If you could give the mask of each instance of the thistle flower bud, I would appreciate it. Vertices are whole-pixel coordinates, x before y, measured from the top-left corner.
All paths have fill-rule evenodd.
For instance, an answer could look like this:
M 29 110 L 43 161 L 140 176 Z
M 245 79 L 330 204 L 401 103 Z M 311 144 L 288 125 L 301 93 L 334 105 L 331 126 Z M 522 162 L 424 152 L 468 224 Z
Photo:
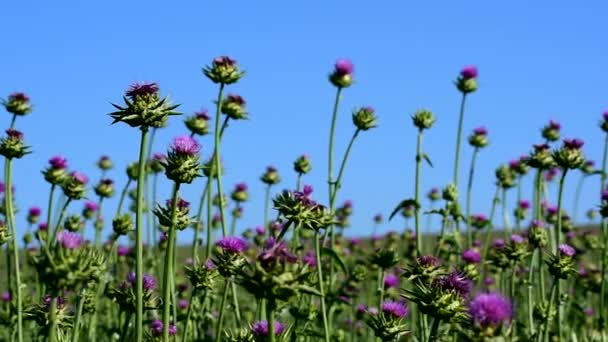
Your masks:
M 551 256 L 547 262 L 549 266 L 549 272 L 555 277 L 559 279 L 566 279 L 572 274 L 576 273 L 575 265 L 573 259 L 577 251 L 571 246 L 566 244 L 560 244 L 558 247 L 558 254 Z
M 220 196 L 219 194 L 215 194 L 212 201 L 213 206 L 218 207 L 226 208 L 228 205 L 228 198 L 225 193 Z
M 446 201 L 453 202 L 457 200 L 458 198 L 458 190 L 455 184 L 449 184 L 443 189 L 442 194 L 442 198 Z
M 27 220 L 29 224 L 37 224 L 41 214 L 41 209 L 38 207 L 31 207 L 28 211 L 28 213 Z
M 416 210 L 415 206 L 411 205 L 405 205 L 401 211 L 402 216 L 405 218 L 410 218 L 414 216 L 416 211 Z
M 126 235 L 130 232 L 134 230 L 134 226 L 131 214 L 126 213 L 117 216 L 113 218 L 112 224 L 114 233 L 118 236 Z
M 63 225 L 64 229 L 65 229 L 70 232 L 80 232 L 84 227 L 84 223 L 82 219 L 79 215 L 69 215 L 65 220 Z
M 371 257 L 371 263 L 379 267 L 384 270 L 390 269 L 397 264 L 399 260 L 399 255 L 394 249 L 388 248 L 387 249 L 377 250 Z
M 180 198 L 177 200 L 176 215 L 175 228 L 179 230 L 183 230 L 195 223 L 195 221 L 193 218 L 189 217 L 190 203 Z M 175 205 L 172 200 L 167 200 L 164 207 L 157 205 L 153 212 L 157 217 L 161 226 L 168 227 L 173 227 L 172 214 Z
M 559 140 L 560 136 L 561 125 L 558 121 L 550 120 L 548 124 L 542 128 L 541 133 L 543 138 L 551 142 Z
M 174 110 L 180 106 L 171 104 L 167 97 L 160 99 L 159 88 L 156 83 L 135 83 L 126 91 L 123 99 L 125 104 L 124 107 L 115 104 L 111 104 L 118 110 L 109 114 L 114 119 L 113 124 L 119 122 L 124 122 L 132 127 L 152 127 L 159 128 L 165 126 L 169 116 L 182 114 Z
M 543 221 L 533 220 L 528 231 L 528 239 L 531 245 L 536 248 L 543 248 L 547 246 L 548 242 L 548 233 L 546 229 L 545 230 L 545 225 Z
M 22 132 L 13 129 L 9 129 L 5 131 L 7 136 L 0 139 L 0 154 L 8 159 L 17 159 L 21 158 L 25 155 L 31 153 L 30 147 L 25 145 L 23 139 L 24 137 Z
M 377 126 L 377 117 L 373 108 L 368 106 L 369 107 L 362 107 L 353 111 L 352 115 L 352 119 L 353 123 L 358 130 L 366 131 Z
M 430 129 L 436 120 L 435 116 L 434 115 L 431 111 L 424 109 L 420 109 L 415 112 L 412 117 L 413 123 L 420 131 L 427 129 Z
M 523 156 L 518 159 L 512 160 L 509 162 L 509 166 L 510 170 L 520 176 L 526 175 L 527 174 L 529 170 L 529 166 L 527 162 L 528 158 L 528 156 Z
M 152 173 L 156 174 L 160 173 L 164 171 L 164 164 L 166 161 L 166 157 L 164 154 L 158 153 L 154 153 L 152 158 L 148 162 L 148 167 Z
M 563 146 L 558 150 L 554 151 L 552 155 L 554 160 L 561 168 L 566 169 L 576 169 L 582 167 L 585 161 L 581 148 L 584 144 L 583 140 L 577 139 L 563 139 Z
M 383 218 L 382 214 L 378 213 L 373 217 L 373 222 L 376 224 L 382 224 L 383 220 Z
M 215 162 L 213 157 L 202 166 L 203 173 L 205 177 L 211 177 L 216 178 L 218 175 L 218 169 Z M 219 169 L 222 173 L 223 174 L 224 169 L 221 160 L 219 162 Z
M 476 264 L 480 263 L 482 258 L 480 253 L 475 249 L 468 249 L 463 252 L 462 257 L 463 261 L 467 263 L 468 264 Z
M 248 187 L 246 183 L 239 183 L 234 187 L 236 188 L 232 191 L 231 196 L 232 200 L 236 202 L 244 202 L 248 200 L 249 196 L 248 191 Z
M 346 88 L 352 85 L 353 81 L 353 77 L 354 67 L 351 61 L 347 59 L 340 59 L 335 62 L 334 70 L 329 76 L 330 82 L 335 86 L 339 88 Z
M 555 162 L 552 155 L 548 144 L 538 144 L 534 146 L 534 151 L 532 152 L 527 160 L 529 166 L 533 168 L 546 170 L 551 168 L 555 166 Z
M 201 136 L 209 134 L 209 122 L 210 118 L 206 109 L 201 109 L 203 110 L 197 112 L 193 115 L 189 117 L 184 120 L 185 125 L 192 134 Z
M 84 198 L 86 195 L 86 186 L 88 182 L 88 178 L 85 174 L 78 172 L 72 172 L 61 186 L 64 194 L 71 199 L 78 200 Z
M 475 215 L 471 215 L 470 219 L 471 221 L 471 225 L 475 228 L 479 230 L 481 230 L 489 226 L 490 222 L 488 218 L 483 214 L 473 214 Z
M 164 165 L 167 178 L 176 182 L 189 184 L 197 177 L 201 176 L 199 172 L 202 168 L 199 164 L 199 157 L 200 145 L 192 138 L 188 136 L 180 136 L 175 138 L 168 153 L 167 160 Z
M 486 128 L 482 126 L 475 128 L 468 138 L 468 141 L 471 146 L 477 148 L 482 148 L 486 147 L 489 143 L 489 141 L 487 137 L 488 132 Z
M 267 166 L 265 173 L 261 176 L 260 180 L 264 183 L 269 186 L 278 184 L 281 180 L 278 171 L 275 167 L 271 166 Z
M 506 165 L 502 164 L 497 168 L 495 172 L 496 180 L 496 184 L 500 186 L 501 188 L 506 189 L 513 188 L 516 184 L 516 179 L 515 175 L 510 168 Z
M 103 171 L 107 171 L 112 169 L 113 167 L 113 163 L 109 156 L 103 155 L 105 156 L 101 156 L 97 163 L 98 168 L 102 170 Z
M 586 160 L 584 164 L 580 168 L 582 173 L 586 175 L 591 175 L 596 171 L 594 165 L 595 167 L 595 162 L 592 160 Z
M 6 111 L 14 115 L 24 116 L 32 112 L 32 106 L 30 102 L 30 98 L 24 93 L 20 92 L 16 92 L 9 95 L 7 100 L 2 100 L 2 104 L 5 106 Z
M 0 221 L 0 246 L 3 246 L 6 242 L 10 240 L 11 236 L 6 225 L 3 221 Z
M 428 199 L 433 202 L 440 200 L 442 198 L 442 194 L 439 188 L 431 188 L 428 193 L 427 196 Z
M 94 189 L 96 195 L 102 198 L 109 198 L 113 196 L 115 190 L 113 184 L 113 180 L 109 179 L 105 178 L 107 179 L 101 179 Z
M 67 169 L 67 161 L 64 157 L 60 156 L 54 156 L 49 161 L 49 167 L 42 172 L 46 181 L 54 185 L 61 185 L 65 180 L 68 176 L 66 169 Z
M 207 290 L 212 289 L 218 274 L 215 264 L 211 260 L 207 260 L 206 262 L 202 263 L 198 262 L 189 267 L 186 267 L 186 275 L 190 281 L 192 285 L 193 289 L 202 290 Z
M 88 220 L 92 219 L 95 215 L 95 213 L 99 210 L 99 206 L 96 202 L 90 201 L 86 201 L 83 209 L 82 214 L 83 217 Z
M 602 119 L 600 122 L 600 127 L 604 132 L 608 133 L 608 111 L 604 111 L 606 112 L 603 112 Z
M 455 82 L 455 84 L 458 90 L 465 94 L 471 93 L 477 90 L 478 86 L 477 82 L 478 72 L 477 68 L 474 66 L 465 66 L 460 72 L 458 77 Z
M 261 320 L 263 321 L 258 321 L 252 324 L 250 328 L 253 335 L 257 337 L 260 341 L 266 339 L 269 335 L 269 325 L 267 320 Z M 280 336 L 286 330 L 283 324 L 275 320 L 274 325 L 274 336 Z
M 213 59 L 212 64 L 203 68 L 203 73 L 214 83 L 224 84 L 226 85 L 235 83 L 239 80 L 244 76 L 245 72 L 241 71 L 239 66 L 236 61 L 227 56 L 220 56 Z
M 164 326 L 162 321 L 158 319 L 154 319 L 150 324 L 150 327 L 152 336 L 158 337 L 162 336 L 163 332 Z M 177 327 L 173 324 L 169 324 L 169 329 L 168 327 L 169 335 L 174 337 L 177 333 Z
M 236 120 L 243 120 L 248 119 L 248 114 L 245 108 L 246 103 L 244 99 L 240 96 L 235 94 L 229 94 L 222 102 L 221 109 L 222 113 L 226 115 L 231 119 Z

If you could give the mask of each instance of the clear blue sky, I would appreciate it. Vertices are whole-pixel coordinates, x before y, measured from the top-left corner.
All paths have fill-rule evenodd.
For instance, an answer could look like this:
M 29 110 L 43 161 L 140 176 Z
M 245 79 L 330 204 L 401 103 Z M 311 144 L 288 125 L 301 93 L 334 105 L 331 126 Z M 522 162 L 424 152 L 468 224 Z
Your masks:
M 280 188 L 294 186 L 293 160 L 303 152 L 312 155 L 313 171 L 304 181 L 314 185 L 321 200 L 326 198 L 327 143 L 331 108 L 335 90 L 325 79 L 336 58 L 347 57 L 355 63 L 356 84 L 344 93 L 337 130 L 337 156 L 341 155 L 353 130 L 349 112 L 357 106 L 370 105 L 376 108 L 381 126 L 361 136 L 352 152 L 339 200 L 352 199 L 356 205 L 351 234 L 369 234 L 372 215 L 379 211 L 387 215 L 398 201 L 413 194 L 415 135 L 410 116 L 418 107 L 434 110 L 438 123 L 425 135 L 424 148 L 436 165 L 423 171 L 423 189 L 446 184 L 451 178 L 459 95 L 452 83 L 462 65 L 476 64 L 480 71 L 480 89 L 470 99 L 465 121 L 465 134 L 478 125 L 488 126 L 491 146 L 479 156 L 474 202 L 475 212 L 488 212 L 493 189 L 495 166 L 529 151 L 532 143 L 540 142 L 539 128 L 551 118 L 561 121 L 565 137 L 583 137 L 588 158 L 600 160 L 604 134 L 596 127 L 603 110 L 608 108 L 606 85 L 608 74 L 605 16 L 608 6 L 603 0 L 574 3 L 515 1 L 502 2 L 318 1 L 196 1 L 168 2 L 118 1 L 78 2 L 13 1 L 2 4 L 0 70 L 0 97 L 17 90 L 30 93 L 36 111 L 16 123 L 36 152 L 15 163 L 18 206 L 23 209 L 35 204 L 45 208 L 48 188 L 39 172 L 53 154 L 67 155 L 71 168 L 87 172 L 95 183 L 99 174 L 93 165 L 101 154 L 110 154 L 118 167 L 110 173 L 120 189 L 125 180 L 124 165 L 137 157 L 139 132 L 123 124 L 110 126 L 110 101 L 119 101 L 124 90 L 134 81 L 157 81 L 187 115 L 203 107 L 211 108 L 217 89 L 200 71 L 216 55 L 232 55 L 248 72 L 246 77 L 229 91 L 240 93 L 248 102 L 250 121 L 234 123 L 226 133 L 223 148 L 226 170 L 224 183 L 227 190 L 240 181 L 248 182 L 254 195 L 245 208 L 246 216 L 240 228 L 258 225 L 262 219 L 263 186 L 258 179 L 267 164 L 277 165 L 283 178 Z M 164 151 L 172 137 L 186 132 L 180 118 L 173 118 L 169 127 L 159 132 L 155 151 Z M 598 179 L 587 183 L 583 209 L 596 205 Z M 186 187 L 184 197 L 196 204 L 202 180 Z M 471 151 L 465 143 L 461 175 L 464 184 Z M 567 209 L 571 208 L 571 196 L 578 174 L 567 179 Z M 383 225 L 383 231 L 402 229 L 402 220 Z M 204 159 L 210 155 L 212 144 L 208 138 L 202 141 Z M 72 211 L 81 211 L 82 203 L 72 205 Z M 168 195 L 168 183 L 164 183 L 163 198 Z M 181 239 L 186 242 L 191 232 L 183 233 Z M 2 119 L 8 127 L 9 114 Z

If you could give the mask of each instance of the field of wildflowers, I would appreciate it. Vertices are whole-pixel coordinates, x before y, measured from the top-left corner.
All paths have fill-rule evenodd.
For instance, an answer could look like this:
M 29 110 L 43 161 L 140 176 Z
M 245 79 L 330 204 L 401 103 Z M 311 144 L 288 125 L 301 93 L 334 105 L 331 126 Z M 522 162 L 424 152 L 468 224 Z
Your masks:
M 406 220 L 402 232 L 349 238 L 343 234 L 353 210 L 353 202 L 337 203 L 343 177 L 359 136 L 372 133 L 378 122 L 374 108 L 365 105 L 352 111 L 353 134 L 344 153 L 336 155 L 334 140 L 341 100 L 355 82 L 356 74 L 351 60 L 338 59 L 327 78 L 335 90 L 326 156 L 328 161 L 327 184 L 314 188 L 305 181 L 312 168 L 311 156 L 301 154 L 293 163 L 297 184 L 282 184 L 279 171 L 270 165 L 259 178 L 266 190 L 261 194 L 250 194 L 247 184 L 224 185 L 221 144 L 229 125 L 250 118 L 244 98 L 228 91 L 246 74 L 234 59 L 221 55 L 201 70 L 218 89 L 214 112 L 201 111 L 181 119 L 180 106 L 162 95 L 158 83 L 133 83 L 108 109 L 108 123 L 129 125 L 140 138 L 137 161 L 127 165 L 124 179 L 111 180 L 105 173 L 115 167 L 109 155 L 99 157 L 97 181 L 71 168 L 63 155 L 50 156 L 41 173 L 48 184 L 48 205 L 26 209 L 28 229 L 16 226 L 17 206 L 12 178 L 21 158 L 29 158 L 31 149 L 18 126 L 20 120 L 29 120 L 34 107 L 27 94 L 15 92 L 1 102 L 12 119 L 0 142 L 0 153 L 4 158 L 0 234 L 3 257 L 1 273 L 5 278 L 0 307 L 0 341 L 228 341 L 233 342 L 278 341 L 607 341 L 606 268 L 608 261 L 608 190 L 605 183 L 608 146 L 608 112 L 604 113 L 596 133 L 607 137 L 601 166 L 597 168 L 583 153 L 584 141 L 560 137 L 561 124 L 551 121 L 542 128 L 536 144 L 520 158 L 495 168 L 495 195 L 488 215 L 471 212 L 476 161 L 489 145 L 488 131 L 480 126 L 465 137 L 466 102 L 473 101 L 479 86 L 476 66 L 464 66 L 453 83 L 461 95 L 451 183 L 424 193 L 420 186 L 425 168 L 434 167 L 430 156 L 424 152 L 423 136 L 436 122 L 432 110 L 413 110 L 412 123 L 416 130 L 415 192 L 381 214 L 371 215 L 375 228 L 385 220 Z M 597 210 L 588 210 L 587 217 L 602 217 L 601 226 L 584 229 L 574 226 L 583 182 L 591 176 L 601 177 L 601 188 L 597 192 Z M 264 222 L 237 235 L 238 224 L 250 195 L 265 197 Z M 184 134 L 176 137 L 164 153 L 153 153 L 156 130 L 183 123 Z M 200 196 L 193 204 L 180 196 L 183 187 L 200 187 Z M 177 246 L 177 234 L 193 229 L 194 237 L 188 246 Z M 471 162 L 463 169 L 460 156 L 466 141 L 473 152 Z M 563 197 L 564 182 L 578 181 L 575 198 Z M 171 199 L 156 198 L 159 182 L 172 186 Z M 512 189 L 518 193 L 514 212 L 507 211 L 507 192 Z M 440 218 L 440 230 L 431 232 L 427 218 L 433 215 Z M 103 205 L 118 197 L 117 212 L 104 212 Z M 552 199 L 546 190 L 550 182 L 557 182 L 558 196 Z M 95 229 L 95 241 L 84 240 L 83 229 Z M 495 214 L 503 213 L 503 225 L 494 230 Z M 522 179 L 532 177 L 534 189 L 523 189 Z M 327 204 L 319 201 L 318 191 L 327 191 Z M 85 205 L 80 214 L 70 214 L 71 207 Z M 523 190 L 534 194 L 531 202 L 522 198 Z M 113 228 L 108 240 L 102 235 L 105 226 Z M 468 182 L 460 185 L 461 172 Z M 209 138 L 204 148 L 198 140 Z M 130 245 L 117 243 L 126 237 Z

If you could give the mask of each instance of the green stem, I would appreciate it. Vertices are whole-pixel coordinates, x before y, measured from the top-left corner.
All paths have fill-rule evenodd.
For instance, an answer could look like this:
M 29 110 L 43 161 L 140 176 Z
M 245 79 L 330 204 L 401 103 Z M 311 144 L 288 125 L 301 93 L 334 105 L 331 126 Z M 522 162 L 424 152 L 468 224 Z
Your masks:
M 53 294 L 53 297 L 51 301 L 50 314 L 49 340 L 51 342 L 56 342 L 57 340 L 57 305 L 58 299 L 56 295 L 57 294 Z
M 7 224 L 12 237 L 12 247 L 15 278 L 15 287 L 17 306 L 16 308 L 17 312 L 17 334 L 18 342 L 23 342 L 23 324 L 22 301 L 21 276 L 20 272 L 19 253 L 18 238 L 17 229 L 15 224 L 13 204 L 12 184 L 11 159 L 6 158 L 5 163 L 5 213 L 7 220 Z
M 121 342 L 126 342 L 127 340 L 128 333 L 128 329 L 131 318 L 132 313 L 126 313 L 125 320 L 123 324 L 123 326 L 121 330 Z
M 462 96 L 460 107 L 459 119 L 457 131 L 456 147 L 454 163 L 454 171 L 453 181 L 454 185 L 458 186 L 459 172 L 460 147 L 461 146 L 463 122 L 464 116 L 465 107 L 466 99 L 466 93 L 463 93 Z
M 298 173 L 297 177 L 296 186 L 296 190 L 299 191 L 300 191 L 301 187 L 302 175 L 301 173 Z
M 583 173 L 578 181 L 574 196 L 574 201 L 572 215 L 572 221 L 575 223 L 579 222 L 578 221 L 578 209 L 580 197 L 581 192 L 583 187 L 584 181 L 586 179 L 586 175 L 584 174 Z
M 550 314 L 553 309 L 553 298 L 555 295 L 557 285 L 558 281 L 559 280 L 555 279 L 551 287 L 551 288 L 548 300 L 549 306 L 548 304 L 547 310 L 545 314 L 546 317 L 548 317 L 544 327 L 544 336 L 543 340 L 547 341 L 548 340 L 549 332 L 551 328 L 551 323 Z M 558 326 L 561 322 L 558 321 Z
M 273 233 L 270 231 L 269 226 L 269 215 L 270 195 L 271 185 L 267 185 L 265 190 L 264 211 L 264 228 L 268 230 L 268 236 L 272 236 Z
M 330 215 L 333 215 L 332 199 L 334 196 L 334 190 L 337 184 L 335 183 L 333 178 L 334 146 L 335 130 L 340 99 L 341 97 L 342 88 L 338 86 L 336 93 L 332 113 L 332 117 L 331 121 L 329 138 L 328 151 L 328 196 L 330 203 L 329 212 L 330 210 Z M 325 245 L 327 236 L 328 234 L 333 235 L 333 225 L 326 230 L 323 239 L 323 245 Z
M 13 114 L 10 125 L 10 129 L 14 129 L 14 128 L 16 121 L 17 115 L 15 114 Z
M 155 216 L 152 210 L 147 210 L 147 216 L 146 220 L 147 226 L 147 241 L 149 245 L 154 246 L 155 244 L 153 241 L 153 232 L 155 229 L 154 225 L 155 221 Z M 151 175 L 147 173 L 146 176 L 145 185 L 144 196 L 148 202 L 148 208 L 154 208 L 154 202 L 150 198 L 150 183 L 149 178 Z M 149 139 L 147 149 L 147 154 L 149 157 L 152 153 L 154 143 L 154 139 L 156 134 L 157 128 L 152 128 Z M 149 250 L 152 251 L 152 249 Z
M 471 224 L 471 201 L 473 184 L 475 167 L 476 159 L 478 154 L 479 148 L 474 148 L 472 156 L 471 161 L 467 186 L 466 205 L 467 234 L 467 244 L 468 248 L 471 248 L 473 243 L 473 228 Z
M 503 221 L 505 237 L 505 241 L 509 241 L 511 236 L 511 229 L 509 219 L 509 214 L 507 206 L 507 188 L 503 188 L 502 193 L 501 205 L 502 209 L 503 217 Z
M 269 340 L 270 342 L 274 342 L 276 341 L 274 316 L 274 309 L 272 304 L 270 300 L 267 303 L 267 314 L 268 330 Z
M 222 171 L 220 165 L 220 136 L 221 130 L 220 125 L 222 102 L 223 97 L 224 83 L 221 83 L 218 94 L 216 116 L 215 120 L 214 143 L 214 161 L 215 169 L 217 173 L 217 177 L 216 179 L 218 195 L 221 201 L 223 195 L 222 182 Z M 220 220 L 222 229 L 223 237 L 227 236 L 227 231 L 226 218 L 224 212 L 224 207 L 221 202 L 219 206 L 220 216 Z
M 172 271 L 173 267 L 173 257 L 175 248 L 177 212 L 180 183 L 176 182 L 174 185 L 171 202 L 171 227 L 169 227 L 168 240 L 168 246 L 165 255 L 165 261 L 163 275 L 163 341 L 169 341 L 169 333 L 171 301 L 172 299 L 173 287 L 171 283 L 171 279 L 174 276 Z
M 440 319 L 436 318 L 433 318 L 431 328 L 428 339 L 428 342 L 434 342 L 439 340 L 439 331 Z
M 137 193 L 136 199 L 137 203 L 136 210 L 136 321 L 135 325 L 136 329 L 136 342 L 143 342 L 143 255 L 143 206 L 145 182 L 146 156 L 146 145 L 148 134 L 148 127 L 144 126 L 141 129 L 141 137 L 139 153 L 138 170 Z
M 75 321 L 73 328 L 72 337 L 72 342 L 78 342 L 79 340 L 80 324 L 81 318 L 82 320 L 82 315 L 85 299 L 86 292 L 86 288 L 83 288 L 81 292 L 78 304 Z
M 523 176 L 518 176 L 517 179 L 517 208 L 521 202 L 522 198 L 522 186 Z M 516 223 L 516 231 L 519 235 L 521 232 L 521 220 L 518 214 L 515 219 Z
M 238 298 L 238 293 L 235 282 L 231 282 L 231 288 L 232 292 L 233 302 L 235 313 L 235 318 L 237 326 L 240 326 L 241 320 L 241 316 L 239 303 Z
M 154 173 L 152 183 L 152 199 L 149 206 L 153 207 L 157 201 L 157 191 L 158 175 Z M 152 228 L 153 242 L 153 246 L 155 246 L 155 248 L 158 248 L 158 236 L 157 234 L 158 230 L 156 226 L 156 218 L 153 214 L 152 217 Z
M 212 199 L 212 195 L 213 191 L 211 181 L 212 183 L 212 174 L 208 178 L 206 187 L 207 197 L 207 214 L 206 212 L 207 220 L 207 230 L 206 249 L 205 258 L 208 259 L 211 257 L 213 225 L 212 227 L 212 210 L 213 206 Z
M 599 311 L 598 323 L 598 327 L 602 332 L 602 336 L 605 336 L 605 326 L 606 304 L 606 289 L 608 281 L 606 273 L 608 256 L 608 225 L 605 219 L 601 219 L 601 237 L 602 243 L 601 258 L 601 279 Z M 601 191 L 603 191 L 606 187 L 608 152 L 608 133 L 605 137 L 604 149 L 602 163 L 601 186 Z
M 185 321 L 183 327 L 183 329 L 182 342 L 184 342 L 188 341 L 188 334 L 189 330 L 188 330 L 192 312 L 193 303 L 196 297 L 197 289 L 196 287 L 192 290 L 189 302 Z
M 194 235 L 191 250 L 191 255 L 193 262 L 196 262 L 198 258 L 198 238 L 199 232 L 203 226 L 202 219 L 203 209 L 205 201 L 207 194 L 207 188 L 210 184 L 207 182 L 203 191 L 200 199 L 198 211 L 194 225 Z
M 416 203 L 415 210 L 415 223 L 416 243 L 416 247 L 417 257 L 422 256 L 424 251 L 423 244 L 422 233 L 420 230 L 420 206 L 419 208 L 420 200 L 420 175 L 422 159 L 422 148 L 423 130 L 419 129 L 417 137 L 416 163 L 415 180 L 415 199 Z
M 379 296 L 379 301 L 378 308 L 381 308 L 384 300 L 384 284 L 385 272 L 381 267 L 378 271 L 378 273 L 377 288 Z
M 101 233 L 102 231 L 96 227 L 96 222 L 101 219 L 102 215 L 102 209 L 103 197 L 100 196 L 99 199 L 98 205 L 98 209 L 96 215 L 96 219 L 94 223 L 95 235 L 95 245 L 97 249 L 101 249 Z
M 119 216 L 121 213 L 123 204 L 125 199 L 128 192 L 128 189 L 131 184 L 132 180 L 129 178 L 122 191 L 121 194 L 117 208 L 116 215 L 117 216 Z
M 49 248 L 51 248 L 54 244 L 55 243 L 58 232 L 60 230 L 62 222 L 68 207 L 72 199 L 68 198 L 64 203 L 64 204 L 61 210 L 55 227 L 52 232 L 51 238 L 48 244 Z
M 52 218 L 53 202 L 56 185 L 52 183 L 51 188 L 49 194 L 48 204 L 47 221 L 46 220 L 47 228 L 47 232 L 52 226 L 52 222 L 51 220 Z M 48 235 L 47 238 L 48 240 Z
M 236 225 L 238 218 L 236 215 L 233 215 L 230 228 L 230 235 L 233 236 L 235 235 L 236 229 Z M 240 202 L 237 202 L 236 204 L 235 211 L 238 211 L 240 208 Z
M 535 298 L 533 294 L 533 280 L 535 272 L 534 271 L 534 266 L 535 260 L 539 254 L 539 250 L 535 248 L 531 257 L 529 267 L 528 273 L 527 294 L 528 323 L 528 325 L 530 330 L 530 334 L 532 337 L 535 333 L 534 318 L 533 314 L 534 306 L 534 300 Z M 543 284 L 538 284 L 539 286 L 543 286 Z
M 562 172 L 559 183 L 558 201 L 557 208 L 557 224 L 554 226 L 555 230 L 555 241 L 553 247 L 553 252 L 556 256 L 558 252 L 558 247 L 560 243 L 561 239 L 562 232 L 562 201 L 564 185 L 565 179 L 568 169 L 564 168 Z M 559 297 L 559 292 L 558 295 Z
M 494 196 L 489 219 L 489 224 L 486 233 L 486 238 L 485 240 L 483 253 L 482 260 L 485 262 L 487 259 L 487 253 L 490 247 L 491 240 L 492 236 L 493 224 L 493 219 L 496 208 L 499 201 L 499 198 L 500 186 L 497 185 Z
M 228 278 L 225 282 L 225 286 L 224 286 L 222 298 L 220 304 L 220 310 L 217 325 L 217 327 L 215 331 L 216 333 L 216 337 L 215 342 L 219 342 L 222 340 L 223 330 L 223 324 L 225 308 L 226 301 L 228 296 L 228 292 L 230 285 L 230 281 Z
M 321 308 L 322 317 L 324 332 L 324 336 L 325 342 L 329 342 L 330 340 L 329 326 L 328 324 L 326 307 L 325 300 L 324 282 L 323 281 L 322 266 L 320 249 L 320 239 L 319 232 L 316 232 L 314 237 L 315 241 L 315 250 L 317 265 L 318 284 L 319 288 Z

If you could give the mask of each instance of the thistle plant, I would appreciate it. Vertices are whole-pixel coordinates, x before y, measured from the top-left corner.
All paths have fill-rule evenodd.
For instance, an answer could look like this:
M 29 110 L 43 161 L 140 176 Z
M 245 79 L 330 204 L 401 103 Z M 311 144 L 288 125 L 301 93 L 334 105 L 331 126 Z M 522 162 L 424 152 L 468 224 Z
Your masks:
M 154 83 L 134 83 L 123 95 L 124 106 L 112 104 L 118 111 L 108 114 L 114 119 L 113 123 L 123 122 L 132 127 L 138 128 L 141 132 L 138 165 L 137 193 L 136 228 L 136 320 L 135 324 L 136 336 L 135 340 L 139 342 L 143 341 L 143 218 L 144 187 L 146 159 L 146 147 L 149 129 L 165 126 L 169 116 L 181 114 L 174 110 L 180 105 L 171 104 L 167 97 L 161 99 L 158 85 Z

